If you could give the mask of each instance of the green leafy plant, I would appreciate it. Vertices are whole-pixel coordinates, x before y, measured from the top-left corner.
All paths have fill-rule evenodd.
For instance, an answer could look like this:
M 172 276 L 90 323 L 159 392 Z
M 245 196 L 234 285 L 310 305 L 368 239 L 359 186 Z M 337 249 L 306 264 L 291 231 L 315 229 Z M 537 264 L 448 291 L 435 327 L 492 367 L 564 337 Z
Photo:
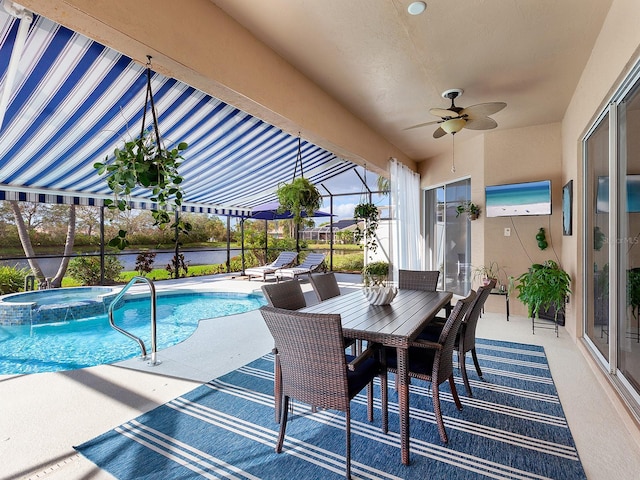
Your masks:
M 107 208 L 123 211 L 131 209 L 128 202 L 130 196 L 133 190 L 140 187 L 150 189 L 152 193 L 151 201 L 157 204 L 158 208 L 150 210 L 156 225 L 163 229 L 169 225 L 186 234 L 192 229 L 189 223 L 179 220 L 172 224 L 172 216 L 167 208 L 171 202 L 176 208 L 182 204 L 183 192 L 181 186 L 183 178 L 177 170 L 183 158 L 180 153 L 187 148 L 187 144 L 182 142 L 172 149 L 162 149 L 153 135 L 143 135 L 133 140 L 125 142 L 124 147 L 115 149 L 113 162 L 95 162 L 94 167 L 100 175 L 106 174 L 107 184 L 114 194 L 114 200 L 106 199 L 104 204 Z M 120 230 L 117 236 L 109 241 L 109 246 L 115 247 L 121 250 L 130 245 L 126 237 L 126 231 Z
M 302 213 L 304 212 L 307 218 L 313 216 L 317 210 L 319 210 L 322 204 L 322 197 L 316 186 L 311 182 L 303 177 L 294 178 L 291 183 L 284 183 L 279 185 L 276 193 L 280 204 L 279 211 L 281 213 L 289 209 L 293 215 L 293 219 L 296 225 L 300 224 L 302 220 Z
M 101 279 L 100 268 L 100 258 L 95 256 L 83 256 L 74 258 L 69 262 L 69 266 L 67 271 L 68 275 L 78 281 L 83 285 L 98 285 Z M 104 274 L 104 279 L 110 283 L 115 283 L 123 269 L 123 266 L 115 256 L 110 255 L 105 257 Z
M 363 220 L 365 224 L 364 229 L 361 229 L 359 225 L 356 226 L 355 235 L 354 234 L 356 243 L 360 243 L 363 239 L 366 247 L 374 253 L 377 249 L 376 233 L 379 222 L 379 210 L 373 203 L 359 203 L 354 210 L 354 218 L 358 220 Z
M 462 214 L 467 214 L 469 219 L 473 220 L 477 219 L 480 213 L 480 207 L 476 205 L 471 201 L 467 201 L 456 207 L 456 218 Z
M 627 271 L 627 303 L 631 308 L 633 317 L 637 319 L 640 311 L 640 268 L 632 268 Z
M 388 262 L 382 261 L 375 261 L 377 262 L 372 262 L 366 265 L 363 270 L 363 282 L 365 286 L 385 286 L 387 281 L 390 267 Z
M 571 280 L 570 276 L 552 260 L 548 260 L 542 264 L 532 264 L 528 271 L 519 276 L 516 280 L 519 282 L 516 288 L 519 292 L 517 298 L 527 306 L 529 316 L 533 318 L 537 317 L 541 309 L 547 311 L 550 307 L 554 307 L 556 320 L 559 312 L 563 310 L 567 297 L 571 292 L 570 288 Z
M 169 225 L 176 231 L 176 237 L 181 233 L 188 234 L 192 226 L 180 218 L 180 207 L 182 203 L 183 193 L 181 186 L 183 178 L 177 170 L 184 158 L 180 155 L 189 146 L 184 142 L 180 142 L 172 149 L 164 149 L 159 130 L 151 86 L 150 56 L 148 56 L 147 73 L 147 87 L 140 134 L 137 138 L 124 143 L 123 148 L 115 148 L 112 162 L 108 156 L 104 162 L 95 162 L 94 167 L 100 175 L 106 175 L 107 183 L 114 195 L 114 200 L 105 200 L 104 205 L 110 209 L 123 211 L 131 209 L 128 201 L 133 190 L 137 188 L 149 189 L 152 193 L 151 201 L 158 207 L 151 210 L 156 225 L 163 229 Z M 129 245 L 125 230 L 120 230 L 116 236 L 110 240 L 108 244 L 121 250 Z M 146 113 L 150 103 L 153 120 L 153 130 L 146 130 Z M 171 204 L 176 212 L 174 224 L 168 208 Z
M 474 268 L 473 273 L 473 280 L 479 279 L 480 281 L 484 281 L 486 279 L 496 279 L 497 286 L 504 285 L 503 279 L 504 280 L 507 278 L 506 273 L 502 267 L 498 263 L 494 261 L 490 261 L 489 263 Z
M 0 294 L 5 294 L 14 293 L 24 290 L 25 277 L 30 274 L 30 270 L 25 268 L 12 267 L 6 266 L 0 266 Z

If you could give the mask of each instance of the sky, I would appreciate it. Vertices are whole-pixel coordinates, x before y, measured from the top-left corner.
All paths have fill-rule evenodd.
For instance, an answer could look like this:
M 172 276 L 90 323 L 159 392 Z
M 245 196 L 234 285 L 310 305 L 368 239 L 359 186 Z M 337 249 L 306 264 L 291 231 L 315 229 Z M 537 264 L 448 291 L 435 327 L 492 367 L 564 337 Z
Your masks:
M 334 196 L 334 221 L 349 219 L 353 218 L 353 212 L 356 205 L 362 202 L 368 202 L 368 195 L 362 195 L 366 192 L 361 180 L 352 169 L 322 183 Z M 377 181 L 378 175 L 370 171 L 365 172 L 364 167 L 356 167 L 357 171 L 364 180 L 365 178 L 370 190 L 374 192 L 378 190 Z M 373 194 L 373 203 L 379 206 L 388 205 L 389 199 L 380 195 Z M 324 197 L 325 202 L 321 210 L 329 212 L 329 197 Z M 317 185 L 322 195 L 328 193 L 321 185 Z M 325 223 L 327 219 L 318 219 L 317 223 Z M 347 193 L 352 194 L 347 196 L 337 195 Z

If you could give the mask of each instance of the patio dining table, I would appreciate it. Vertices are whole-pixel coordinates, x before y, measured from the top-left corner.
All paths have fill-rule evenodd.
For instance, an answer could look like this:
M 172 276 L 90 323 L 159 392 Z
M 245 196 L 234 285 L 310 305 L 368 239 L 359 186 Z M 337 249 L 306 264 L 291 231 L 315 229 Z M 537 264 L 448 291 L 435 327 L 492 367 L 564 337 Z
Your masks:
M 377 343 L 397 349 L 397 363 L 396 388 L 398 393 L 402 463 L 406 465 L 410 464 L 409 445 L 409 391 L 408 354 L 409 342 L 413 341 L 427 324 L 434 318 L 441 309 L 449 307 L 452 296 L 452 292 L 434 291 L 424 291 L 400 289 L 396 297 L 389 305 L 375 306 L 371 305 L 360 291 L 338 296 L 300 310 L 304 312 L 340 314 L 345 337 Z

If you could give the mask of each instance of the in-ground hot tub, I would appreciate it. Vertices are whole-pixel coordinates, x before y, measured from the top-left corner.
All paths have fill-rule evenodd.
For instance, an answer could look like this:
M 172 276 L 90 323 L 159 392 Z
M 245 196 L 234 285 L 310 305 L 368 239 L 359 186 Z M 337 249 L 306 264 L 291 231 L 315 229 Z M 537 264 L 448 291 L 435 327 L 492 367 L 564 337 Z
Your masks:
M 0 296 L 0 325 L 29 325 L 55 322 L 103 314 L 120 290 L 111 287 L 93 286 L 41 290 L 17 293 Z

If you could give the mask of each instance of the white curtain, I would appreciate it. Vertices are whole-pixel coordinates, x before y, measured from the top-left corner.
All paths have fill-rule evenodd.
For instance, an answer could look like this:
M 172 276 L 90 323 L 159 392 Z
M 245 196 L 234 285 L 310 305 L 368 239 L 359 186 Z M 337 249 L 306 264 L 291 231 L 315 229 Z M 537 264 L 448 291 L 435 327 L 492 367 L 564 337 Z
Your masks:
M 390 181 L 392 212 L 392 252 L 393 278 L 397 280 L 399 269 L 411 269 L 418 270 L 423 269 L 423 244 L 420 225 L 421 202 L 420 197 L 420 176 L 392 157 L 390 163 L 390 169 L 391 177 Z

